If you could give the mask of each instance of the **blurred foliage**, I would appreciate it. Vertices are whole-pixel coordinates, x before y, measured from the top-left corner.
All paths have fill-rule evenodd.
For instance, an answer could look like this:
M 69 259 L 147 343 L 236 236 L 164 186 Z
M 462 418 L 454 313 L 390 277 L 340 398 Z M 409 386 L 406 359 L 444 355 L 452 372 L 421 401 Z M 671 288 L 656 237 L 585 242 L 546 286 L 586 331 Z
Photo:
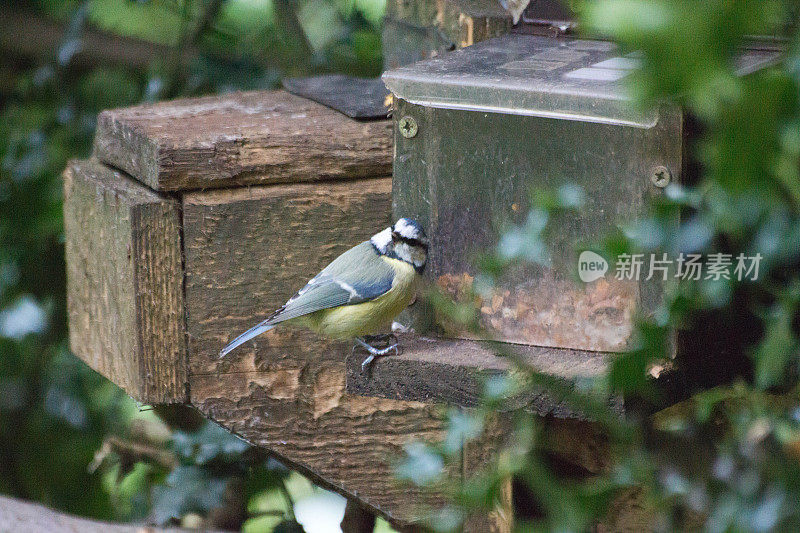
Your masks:
M 240 530 L 250 514 L 256 519 L 261 516 L 270 516 L 269 529 L 257 529 L 252 531 L 269 531 L 278 526 L 294 531 L 303 531 L 294 516 L 294 501 L 286 486 L 290 471 L 259 449 L 251 447 L 211 422 L 198 419 L 186 429 L 171 430 L 158 416 L 139 416 L 129 424 L 126 436 L 116 434 L 107 437 L 90 466 L 90 470 L 103 473 L 104 485 L 116 509 L 122 509 L 127 518 L 162 525 L 178 524 L 186 527 Z M 251 501 L 256 501 L 270 491 L 278 493 L 283 499 L 283 505 L 268 507 L 251 505 Z M 173 413 L 165 418 L 175 418 Z
M 66 28 L 58 48 L 30 58 L 12 47 L 3 49 L 0 61 L 0 492 L 44 503 L 69 512 L 106 519 L 146 519 L 154 523 L 180 522 L 186 525 L 222 525 L 238 529 L 250 515 L 270 518 L 253 523 L 248 531 L 269 531 L 280 523 L 284 531 L 301 531 L 293 516 L 284 468 L 208 422 L 185 423 L 192 415 L 158 412 L 169 427 L 71 355 L 67 348 L 60 174 L 69 158 L 89 156 L 98 111 L 169 97 L 279 86 L 281 77 L 335 71 L 359 75 L 378 75 L 381 64 L 379 28 L 384 6 L 383 0 L 27 0 L 1 0 L 0 10 L 56 20 Z M 157 44 L 164 52 L 135 63 L 150 65 L 145 69 L 90 56 L 77 61 L 88 34 L 100 30 Z M 265 491 L 286 502 L 278 510 L 248 504 L 247 498 L 263 502 Z
M 758 279 L 679 279 L 670 285 L 663 303 L 652 316 L 638 316 L 632 348 L 614 358 L 607 372 L 599 378 L 571 385 L 537 372 L 509 354 L 519 369 L 513 376 L 488 381 L 482 409 L 451 412 L 448 438 L 440 445 L 412 445 L 397 474 L 422 486 L 438 482 L 447 461 L 460 461 L 462 444 L 478 436 L 504 400 L 518 392 L 542 387 L 580 411 L 604 429 L 612 453 L 611 466 L 599 475 L 566 480 L 545 458 L 543 421 L 524 411 L 511 411 L 509 440 L 489 469 L 456 488 L 451 505 L 434 514 L 430 526 L 439 531 L 457 530 L 469 514 L 490 509 L 499 501 L 502 482 L 512 477 L 535 499 L 540 516 L 517 521 L 517 530 L 588 531 L 605 516 L 615 495 L 637 487 L 658 531 L 797 531 L 800 527 L 800 307 L 800 35 L 796 30 L 797 2 L 705 0 L 598 0 L 577 3 L 586 30 L 619 41 L 625 53 L 640 51 L 643 65 L 628 80 L 635 105 L 647 108 L 676 103 L 686 109 L 690 161 L 682 184 L 673 184 L 652 204 L 649 217 L 626 225 L 589 247 L 610 259 L 622 253 L 723 254 L 762 255 Z M 547 262 L 547 228 L 555 218 L 581 206 L 582 193 L 574 184 L 556 191 L 535 193 L 529 221 L 506 232 L 493 253 L 482 259 L 483 274 L 475 278 L 475 292 L 491 291 L 496 278 L 515 262 Z M 788 35 L 788 57 L 779 65 L 742 77 L 736 75 L 735 56 L 749 35 Z M 475 309 L 448 304 L 441 309 L 452 317 L 476 328 Z M 614 398 L 625 397 L 626 413 L 622 418 L 611 407 Z M 678 359 L 670 361 L 673 328 L 677 328 Z M 669 379 L 654 379 L 662 371 Z

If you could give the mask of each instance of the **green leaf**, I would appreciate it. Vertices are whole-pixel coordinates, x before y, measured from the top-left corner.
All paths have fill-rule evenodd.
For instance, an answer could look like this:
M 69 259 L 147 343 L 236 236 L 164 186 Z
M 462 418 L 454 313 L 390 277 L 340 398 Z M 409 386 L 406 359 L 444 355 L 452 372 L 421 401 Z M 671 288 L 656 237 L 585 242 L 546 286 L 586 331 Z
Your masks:
M 664 358 L 667 352 L 668 327 L 642 321 L 638 326 L 632 349 L 615 357 L 611 365 L 609 373 L 609 384 L 613 390 L 625 394 L 648 394 L 652 391 L 651 380 L 648 374 L 648 370 L 653 363 Z
M 446 453 L 453 455 L 460 452 L 465 443 L 478 437 L 483 432 L 483 420 L 479 413 L 475 412 L 471 413 L 465 410 L 453 408 L 448 411 L 448 431 L 444 443 L 444 449 Z
M 754 352 L 756 384 L 760 389 L 767 389 L 782 382 L 789 362 L 793 360 L 796 365 L 798 358 L 798 348 L 797 341 L 792 331 L 792 311 L 784 304 L 773 308 L 766 323 L 766 332 L 764 338 Z
M 158 486 L 153 488 L 153 520 L 159 524 L 166 524 L 175 519 L 179 519 L 184 515 L 191 512 L 205 514 L 212 509 L 222 505 L 226 482 L 225 480 L 213 477 L 199 467 L 195 466 L 180 466 L 171 472 L 165 482 L 164 486 Z
M 404 446 L 405 457 L 395 470 L 398 479 L 410 481 L 419 486 L 427 486 L 438 480 L 442 475 L 444 467 L 444 461 L 442 457 L 424 444 L 420 442 L 414 442 Z
M 181 431 L 175 431 L 173 439 L 173 445 L 176 452 L 181 456 L 199 465 L 206 464 L 216 459 L 236 458 L 250 447 L 247 443 L 227 431 L 218 425 L 209 421 L 204 424 L 199 431 L 189 433 Z

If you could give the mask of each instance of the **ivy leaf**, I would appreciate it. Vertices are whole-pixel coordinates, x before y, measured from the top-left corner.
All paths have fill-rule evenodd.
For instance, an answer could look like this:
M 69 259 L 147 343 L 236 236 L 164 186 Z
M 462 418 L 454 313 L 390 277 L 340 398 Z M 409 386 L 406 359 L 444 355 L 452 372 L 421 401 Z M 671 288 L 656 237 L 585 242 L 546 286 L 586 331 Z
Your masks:
M 270 458 L 265 463 L 259 464 L 251 468 L 245 482 L 245 492 L 251 497 L 263 491 L 279 488 L 284 480 L 291 474 L 290 470 L 274 459 Z
M 250 447 L 247 443 L 228 432 L 216 424 L 208 422 L 203 425 L 199 431 L 189 433 L 181 431 L 176 431 L 174 437 L 174 448 L 177 454 L 183 458 L 199 465 L 207 464 L 216 459 L 223 459 L 236 458 Z
M 153 490 L 153 520 L 159 524 L 166 524 L 191 512 L 195 512 L 205 515 L 213 508 L 221 506 L 226 484 L 226 480 L 210 476 L 206 471 L 196 466 L 180 466 L 171 472 L 167 477 L 163 486 L 156 486 Z
M 648 323 L 641 323 L 637 333 L 637 340 L 631 350 L 616 357 L 612 363 L 609 373 L 609 382 L 612 390 L 624 393 L 646 393 L 650 387 L 650 380 L 648 373 L 650 365 L 667 354 L 667 328 Z

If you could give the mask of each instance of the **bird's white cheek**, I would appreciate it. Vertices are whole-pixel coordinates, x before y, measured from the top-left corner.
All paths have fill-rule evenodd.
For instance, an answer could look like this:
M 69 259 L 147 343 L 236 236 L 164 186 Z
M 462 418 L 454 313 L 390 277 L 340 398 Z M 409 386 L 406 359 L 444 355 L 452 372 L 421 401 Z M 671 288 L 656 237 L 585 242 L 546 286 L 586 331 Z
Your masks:
M 413 262 L 413 259 L 410 247 L 404 243 L 395 243 L 394 250 L 398 258 L 404 261 L 409 262 Z
M 426 263 L 427 255 L 423 249 L 410 246 L 404 243 L 396 243 L 394 249 L 397 257 L 406 262 L 420 267 Z

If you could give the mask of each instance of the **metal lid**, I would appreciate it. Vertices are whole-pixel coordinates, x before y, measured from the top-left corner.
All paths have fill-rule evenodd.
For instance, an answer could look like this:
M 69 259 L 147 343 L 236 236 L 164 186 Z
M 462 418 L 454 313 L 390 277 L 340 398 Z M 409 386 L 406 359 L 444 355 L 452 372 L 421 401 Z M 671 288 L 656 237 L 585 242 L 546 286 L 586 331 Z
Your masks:
M 606 41 L 553 38 L 518 34 L 495 38 L 472 46 L 384 73 L 383 80 L 393 94 L 411 103 L 430 107 L 479 111 L 615 124 L 645 128 L 653 127 L 658 121 L 658 112 L 653 110 L 644 111 L 632 105 L 622 81 L 639 63 L 638 53 L 620 54 L 615 44 Z M 781 54 L 773 50 L 749 50 L 737 59 L 740 73 L 751 72 L 777 60 Z

